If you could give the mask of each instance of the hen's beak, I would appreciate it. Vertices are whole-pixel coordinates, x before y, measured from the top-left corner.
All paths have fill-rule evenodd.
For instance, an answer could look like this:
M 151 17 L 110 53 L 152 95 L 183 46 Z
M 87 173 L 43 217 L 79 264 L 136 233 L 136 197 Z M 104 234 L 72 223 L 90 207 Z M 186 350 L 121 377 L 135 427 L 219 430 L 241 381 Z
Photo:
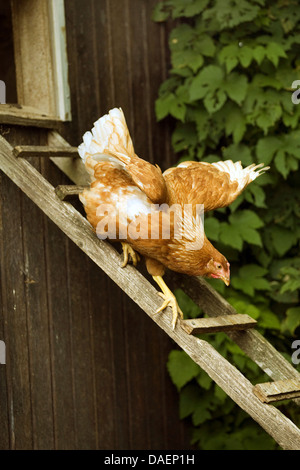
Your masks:
M 228 277 L 222 276 L 221 279 L 225 284 L 227 286 L 231 285 L 230 284 L 230 277 Z

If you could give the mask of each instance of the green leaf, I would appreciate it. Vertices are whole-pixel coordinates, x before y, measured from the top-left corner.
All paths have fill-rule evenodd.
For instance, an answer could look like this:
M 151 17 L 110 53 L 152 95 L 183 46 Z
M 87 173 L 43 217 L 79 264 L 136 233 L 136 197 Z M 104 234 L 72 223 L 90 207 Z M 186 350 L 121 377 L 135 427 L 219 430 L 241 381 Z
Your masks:
M 258 64 L 259 65 L 261 64 L 265 56 L 265 49 L 263 46 L 259 45 L 254 48 L 253 49 L 252 53 L 254 58 Z
M 201 68 L 204 62 L 203 56 L 197 52 L 193 50 L 178 50 L 173 52 L 171 58 L 173 67 L 176 69 L 184 69 L 185 67 L 189 67 L 195 72 Z
M 166 6 L 164 2 L 160 2 L 156 4 L 152 13 L 151 18 L 153 21 L 160 22 L 166 21 L 169 17 L 170 15 L 170 10 L 166 8 Z
M 233 137 L 233 141 L 236 145 L 237 144 L 241 141 L 246 131 L 246 125 L 244 116 L 239 108 L 236 108 L 230 112 L 227 117 L 227 119 L 225 123 L 225 131 L 227 136 L 232 135 Z
M 221 89 L 220 89 L 213 92 L 210 92 L 206 95 L 204 99 L 204 103 L 205 107 L 210 114 L 212 114 L 219 110 L 223 106 L 226 101 L 227 98 L 225 92 Z
M 175 295 L 178 303 L 181 309 L 188 318 L 195 318 L 200 316 L 201 312 L 201 310 L 199 306 L 193 302 L 191 298 L 180 289 L 176 289 L 174 292 Z
M 297 238 L 295 234 L 291 231 L 279 226 L 274 226 L 272 229 L 271 233 L 271 237 L 272 243 L 275 249 L 279 256 L 281 256 L 285 255 L 296 242 Z
M 291 279 L 284 284 L 280 290 L 280 293 L 283 294 L 286 292 L 291 291 L 293 292 L 298 290 L 299 288 L 300 290 L 300 278 L 298 279 Z
M 162 120 L 164 118 L 169 114 L 182 121 L 184 120 L 185 115 L 186 111 L 186 107 L 184 103 L 173 93 L 168 93 L 170 94 L 165 94 L 160 97 L 156 100 L 155 105 L 156 116 L 158 120 Z
M 200 13 L 205 9 L 209 2 L 209 0 L 184 0 L 184 2 L 180 1 L 173 1 L 173 10 L 172 14 L 173 18 L 184 17 L 192 17 Z
M 216 47 L 214 42 L 210 35 L 204 34 L 202 34 L 197 37 L 197 41 L 195 44 L 195 51 L 204 55 L 202 56 L 212 57 L 214 56 L 216 51 Z
M 263 328 L 271 329 L 280 331 L 281 329 L 281 324 L 278 318 L 274 313 L 267 309 L 265 310 L 262 309 L 259 322 L 259 325 Z
M 276 152 L 281 148 L 282 144 L 281 140 L 278 138 L 273 136 L 269 136 L 263 138 L 259 140 L 257 144 L 256 149 L 257 158 L 259 163 L 263 163 L 268 166 L 271 162 Z
M 239 276 L 232 276 L 232 285 L 237 289 L 242 290 L 246 294 L 253 296 L 256 290 L 267 290 L 267 291 L 271 289 L 270 284 L 263 276 L 267 273 L 267 270 L 257 265 L 252 264 L 250 265 L 246 265 L 239 269 Z
M 252 61 L 253 55 L 253 50 L 249 47 L 247 46 L 243 46 L 239 48 L 238 58 L 242 66 L 246 68 L 249 67 L 249 66 Z
M 196 410 L 197 410 L 200 405 L 200 409 L 202 405 L 201 395 L 199 387 L 195 385 L 190 384 L 183 389 L 180 394 L 179 409 L 180 419 L 183 419 L 192 414 Z
M 168 94 L 157 99 L 155 103 L 155 108 L 156 116 L 158 120 L 162 120 L 164 118 L 169 114 L 170 108 L 171 105 L 174 100 L 174 95 L 172 94 Z
M 267 207 L 265 202 L 266 196 L 265 192 L 257 183 L 253 182 L 248 187 L 246 191 L 246 195 L 250 193 L 251 193 L 254 199 L 254 203 L 256 207 L 262 208 L 266 208 Z
M 282 108 L 280 102 L 280 98 L 277 92 L 271 88 L 265 91 L 258 87 L 253 86 L 251 83 L 248 88 L 247 95 L 243 104 L 243 112 L 246 116 L 246 122 L 252 125 L 256 125 L 262 129 L 266 135 L 269 128 L 273 126 L 279 120 L 282 115 Z
M 197 378 L 197 382 L 200 386 L 202 388 L 206 390 L 209 390 L 211 386 L 212 382 L 212 380 L 209 376 L 204 370 L 200 370 L 199 376 Z
M 234 225 L 239 228 L 239 230 L 246 228 L 250 228 L 255 229 L 260 228 L 264 226 L 263 222 L 256 213 L 250 210 L 246 210 L 235 213 L 229 216 L 229 221 L 230 221 L 232 225 Z
M 244 100 L 246 96 L 247 92 L 248 85 L 248 81 L 246 76 L 233 72 L 226 78 L 226 83 L 224 84 L 224 88 L 230 98 L 238 104 L 241 104 Z
M 250 244 L 256 245 L 262 247 L 262 242 L 260 234 L 255 230 L 251 228 L 247 228 L 242 234 L 244 240 Z
M 180 121 L 184 121 L 184 119 L 186 112 L 186 105 L 179 101 L 181 100 L 175 99 L 170 105 L 169 111 L 172 116 L 180 120 Z
M 281 82 L 275 78 L 274 77 L 262 74 L 256 74 L 253 79 L 252 84 L 253 86 L 262 87 L 272 87 L 276 89 L 277 90 L 281 90 L 282 86 Z
M 223 80 L 224 74 L 221 68 L 215 65 L 209 65 L 198 73 L 191 83 L 190 88 L 190 99 L 193 101 L 204 98 L 208 93 L 213 94 L 221 85 Z
M 231 297 L 227 299 L 230 304 L 235 308 L 238 313 L 241 313 L 246 314 L 250 316 L 254 319 L 258 319 L 260 315 L 260 309 L 254 305 L 249 303 L 250 302 L 242 300 L 239 298 Z
M 207 399 L 202 399 L 198 404 L 198 405 L 193 414 L 193 422 L 194 426 L 198 426 L 208 420 L 212 417 L 211 413 L 208 408 L 207 403 L 207 401 L 209 406 L 209 398 Z
M 289 172 L 289 170 L 287 166 L 286 155 L 284 151 L 282 149 L 278 151 L 274 160 L 275 165 L 278 171 L 282 174 L 284 178 L 286 178 Z
M 238 56 L 239 49 L 237 44 L 231 44 L 226 46 L 220 51 L 220 52 L 218 57 L 220 62 L 220 64 L 225 64 L 227 72 L 228 73 L 230 73 L 238 64 L 239 63 Z
M 206 236 L 209 237 L 207 238 L 214 241 L 218 241 L 219 237 L 220 228 L 220 224 L 218 220 L 217 219 L 213 217 L 208 217 L 210 218 L 205 218 L 205 220 L 204 224 Z
M 266 57 L 273 63 L 276 68 L 277 66 L 280 58 L 286 58 L 287 56 L 281 44 L 273 42 L 271 42 L 267 45 L 266 50 Z
M 199 366 L 183 351 L 174 350 L 170 352 L 167 364 L 168 371 L 170 375 L 173 382 L 179 390 L 190 381 L 199 374 Z
M 232 28 L 242 23 L 249 22 L 255 19 L 259 12 L 260 8 L 255 5 L 251 5 L 248 1 L 244 0 L 216 0 L 214 8 L 204 11 L 203 16 L 204 21 L 206 21 L 212 17 L 216 18 L 221 29 Z
M 241 236 L 237 230 L 231 225 L 225 223 L 221 223 L 220 226 L 220 241 L 221 241 L 225 244 L 230 246 L 240 251 L 242 250 L 243 244 L 243 240 Z
M 226 148 L 224 148 L 223 153 L 223 155 L 225 159 L 229 159 L 235 162 L 241 161 L 242 165 L 246 167 L 247 166 L 253 163 L 253 159 L 251 154 L 251 150 L 246 145 L 242 144 L 232 144 Z
M 184 150 L 192 149 L 196 146 L 197 142 L 197 135 L 195 126 L 191 123 L 178 124 L 172 136 L 172 146 L 176 152 L 180 152 Z
M 254 245 L 262 246 L 262 243 L 260 235 L 256 230 L 264 225 L 261 219 L 260 219 L 255 212 L 248 210 L 233 213 L 229 217 L 229 224 L 225 223 L 224 222 L 220 224 L 220 241 L 240 251 L 242 250 L 243 244 L 243 240 L 247 242 Z

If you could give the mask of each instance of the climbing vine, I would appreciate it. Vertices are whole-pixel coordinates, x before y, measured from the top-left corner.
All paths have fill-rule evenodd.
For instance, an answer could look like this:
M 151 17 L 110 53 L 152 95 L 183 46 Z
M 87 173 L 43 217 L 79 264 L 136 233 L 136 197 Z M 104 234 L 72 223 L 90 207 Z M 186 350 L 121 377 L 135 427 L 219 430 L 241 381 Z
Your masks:
M 258 321 L 258 329 L 291 361 L 293 340 L 299 338 L 300 326 L 299 294 L 300 290 L 300 174 L 300 106 L 299 102 L 300 70 L 300 10 L 297 0 L 166 0 L 157 3 L 152 20 L 159 22 L 174 22 L 169 39 L 171 62 L 168 79 L 161 85 L 156 103 L 156 114 L 159 121 L 169 116 L 176 123 L 172 138 L 172 145 L 180 160 L 198 160 L 208 162 L 230 159 L 246 165 L 264 162 L 271 170 L 253 182 L 241 196 L 228 208 L 215 211 L 205 218 L 206 235 L 231 262 L 232 282 L 228 289 L 217 280 L 212 283 L 240 313 L 246 313 Z M 225 395 L 223 391 L 183 352 L 175 350 L 170 353 L 168 364 L 169 373 L 180 394 L 180 418 L 190 418 L 194 428 L 192 441 L 202 449 L 276 449 L 276 443 Z M 242 351 L 223 334 L 218 334 L 210 339 L 216 349 L 232 362 L 254 383 L 267 380 L 257 365 L 244 355 Z M 177 296 L 183 310 L 190 316 L 200 315 L 200 310 L 179 290 Z M 281 410 L 296 420 L 296 411 L 291 403 L 280 404 Z

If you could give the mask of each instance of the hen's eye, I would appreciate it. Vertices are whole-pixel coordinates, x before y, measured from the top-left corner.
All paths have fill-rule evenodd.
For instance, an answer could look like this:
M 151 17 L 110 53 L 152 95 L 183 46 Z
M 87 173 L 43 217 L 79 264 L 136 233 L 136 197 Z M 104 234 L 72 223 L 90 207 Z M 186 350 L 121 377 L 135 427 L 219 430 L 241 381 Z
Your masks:
M 215 267 L 217 267 L 217 269 L 221 269 L 222 268 L 221 264 L 219 264 Z

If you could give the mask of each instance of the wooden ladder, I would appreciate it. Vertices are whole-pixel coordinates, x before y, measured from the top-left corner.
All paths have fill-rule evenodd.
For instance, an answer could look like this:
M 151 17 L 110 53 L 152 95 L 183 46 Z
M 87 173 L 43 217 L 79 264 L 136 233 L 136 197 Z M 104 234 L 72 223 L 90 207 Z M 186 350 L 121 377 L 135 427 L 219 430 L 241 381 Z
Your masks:
M 276 408 L 268 403 L 289 398 L 300 404 L 300 373 L 255 329 L 256 321 L 247 315 L 240 314 L 202 278 L 190 277 L 171 272 L 166 275 L 166 280 L 171 289 L 180 288 L 198 304 L 209 317 L 181 321 L 173 331 L 171 324 L 172 313 L 169 307 L 161 314 L 154 315 L 155 310 L 161 306 L 161 298 L 155 288 L 137 269 L 130 265 L 122 269 L 119 254 L 110 244 L 98 239 L 95 235 L 86 219 L 70 204 L 70 199 L 76 197 L 88 183 L 88 176 L 76 149 L 72 147 L 55 131 L 48 131 L 48 146 L 20 146 L 13 148 L 4 138 L 0 136 L 0 169 L 79 247 L 133 300 L 228 394 L 231 398 L 269 433 L 283 449 L 300 450 L 300 431 L 296 425 Z M 253 386 L 241 372 L 214 349 L 210 343 L 194 335 L 201 333 L 225 332 L 273 381 Z M 55 188 L 27 161 L 26 156 L 37 156 L 49 158 L 73 181 L 74 185 L 62 185 Z

